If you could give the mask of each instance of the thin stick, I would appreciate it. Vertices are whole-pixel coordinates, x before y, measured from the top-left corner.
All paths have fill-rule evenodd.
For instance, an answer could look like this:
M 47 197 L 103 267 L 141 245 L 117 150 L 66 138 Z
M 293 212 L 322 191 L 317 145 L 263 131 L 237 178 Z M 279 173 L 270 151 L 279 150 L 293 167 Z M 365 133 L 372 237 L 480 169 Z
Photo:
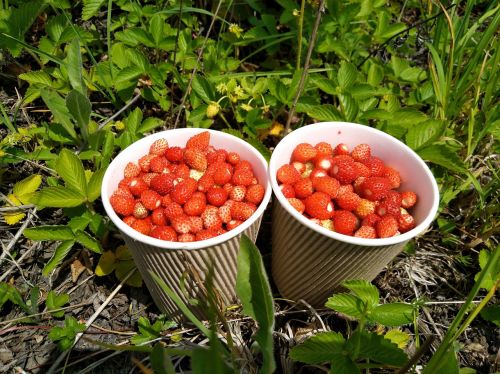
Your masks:
M 285 134 L 289 134 L 290 130 L 291 121 L 293 117 L 295 112 L 295 108 L 304 88 L 306 76 L 307 76 L 311 57 L 315 44 L 316 37 L 321 19 L 322 14 L 324 10 L 325 0 L 321 0 L 317 13 L 313 29 L 310 40 L 306 58 L 303 70 L 297 91 L 291 108 L 289 114 L 286 125 Z
M 98 127 L 97 131 L 101 130 L 101 129 L 116 118 L 122 113 L 126 110 L 132 105 L 142 96 L 139 92 L 138 94 L 127 103 L 119 110 L 113 115 L 106 120 L 101 124 Z
M 197 72 L 200 61 L 206 44 L 209 36 L 214 24 L 221 5 L 223 1 L 221 0 L 218 4 L 216 10 L 212 19 L 204 40 L 202 45 L 198 53 L 197 61 L 190 78 L 180 105 L 179 108 L 174 125 L 174 129 L 177 127 L 182 111 L 185 107 L 185 103 L 191 87 L 192 83 Z
M 397 374 L 403 374 L 409 371 L 419 360 L 430 348 L 435 338 L 433 335 L 429 335 L 421 347 L 409 361 L 398 371 L 397 370 Z

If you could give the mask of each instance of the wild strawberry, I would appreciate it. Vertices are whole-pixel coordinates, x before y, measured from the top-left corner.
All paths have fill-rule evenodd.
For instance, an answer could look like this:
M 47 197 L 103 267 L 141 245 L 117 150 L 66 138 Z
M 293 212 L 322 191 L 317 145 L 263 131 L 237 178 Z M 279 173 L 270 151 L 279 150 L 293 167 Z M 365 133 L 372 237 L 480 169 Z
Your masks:
M 160 174 L 156 173 L 143 173 L 141 176 L 141 178 L 148 186 L 149 187 L 151 183 L 151 180 L 158 175 Z
M 191 216 L 190 219 L 190 232 L 194 234 L 195 234 L 201 231 L 204 227 L 202 218 L 198 216 Z
M 306 170 L 306 164 L 302 162 L 296 161 L 295 161 L 291 163 L 294 168 L 300 173 L 298 174 L 303 174 Z
M 177 241 L 177 234 L 173 228 L 169 226 L 157 226 L 150 232 L 150 236 L 151 236 L 158 239 L 168 241 Z
M 317 156 L 314 161 L 314 165 L 316 169 L 321 169 L 327 171 L 332 167 L 333 163 L 333 158 L 330 156 L 320 155 L 322 156 Z
M 300 199 L 296 198 L 287 198 L 288 201 L 294 209 L 298 211 L 301 214 L 303 214 L 305 210 L 305 204 Z
M 368 160 L 363 162 L 370 170 L 370 176 L 375 177 L 382 177 L 384 174 L 385 169 L 385 165 L 383 161 L 380 158 L 372 156 Z
M 231 180 L 234 185 L 240 185 L 247 186 L 251 185 L 254 177 L 253 173 L 251 170 L 239 169 L 240 170 L 235 170 L 232 177 L 232 180 Z
M 227 226 L 226 226 L 228 230 L 232 230 L 237 227 L 243 223 L 243 221 L 237 220 L 230 220 L 227 224 Z
M 176 184 L 173 189 L 171 193 L 172 200 L 180 204 L 185 204 L 191 197 L 198 187 L 198 183 L 194 179 L 188 178 Z
M 169 163 L 167 159 L 166 158 L 161 156 L 157 156 L 157 157 L 152 158 L 150 162 L 150 171 L 157 173 L 170 173 L 170 171 L 168 167 Z
M 375 212 L 375 208 L 376 206 L 375 202 L 365 199 L 361 198 L 357 207 L 358 208 L 355 208 L 354 212 L 358 217 L 362 219 Z
M 219 217 L 221 218 L 222 222 L 227 224 L 232 219 L 231 216 L 231 209 L 230 205 L 226 205 L 226 204 L 219 207 L 218 212 Z
M 310 161 L 305 163 L 305 170 L 301 175 L 302 178 L 306 178 L 309 177 L 314 169 L 314 163 Z
M 398 218 L 398 230 L 403 233 L 415 228 L 416 224 L 414 218 L 409 214 L 401 214 Z
M 317 218 L 321 220 L 328 219 L 332 217 L 334 212 L 334 207 L 329 196 L 322 192 L 316 192 L 304 200 L 305 212 L 314 218 Z
M 222 186 L 224 190 L 228 193 L 229 196 L 232 191 L 234 187 L 231 183 L 227 183 Z
M 207 192 L 210 188 L 214 186 L 215 184 L 213 177 L 209 175 L 205 174 L 198 180 L 198 190 L 202 192 Z
M 351 153 L 351 155 L 355 161 L 362 162 L 364 162 L 368 160 L 371 156 L 371 149 L 369 145 L 367 144 L 357 144 L 353 149 Z
M 175 166 L 174 176 L 177 178 L 180 178 L 185 179 L 190 178 L 190 170 L 189 166 L 183 163 L 176 165 Z
M 219 163 L 215 164 L 216 165 L 216 169 L 213 175 L 213 179 L 215 183 L 216 184 L 221 186 L 231 181 L 231 180 L 233 176 L 233 172 L 232 168 L 229 164 L 225 163 Z
M 408 209 L 412 207 L 416 204 L 417 200 L 417 196 L 415 192 L 411 191 L 403 191 L 405 192 L 401 192 L 401 206 L 406 209 Z
M 127 216 L 122 219 L 124 223 L 128 225 L 128 226 L 132 226 L 132 225 L 136 220 L 136 219 L 132 214 L 131 216 Z
M 279 187 L 285 198 L 294 198 L 295 196 L 295 191 L 292 185 L 286 184 L 280 184 Z
M 149 154 L 140 158 L 138 162 L 139 166 L 140 167 L 142 171 L 146 173 L 150 171 L 150 163 L 152 159 L 156 157 L 156 155 L 153 155 Z
M 333 216 L 334 228 L 335 232 L 337 232 L 341 234 L 348 235 L 352 236 L 354 231 L 355 231 L 359 224 L 359 220 L 352 212 L 344 210 L 337 210 Z
M 383 217 L 375 224 L 375 228 L 377 232 L 378 238 L 386 238 L 395 236 L 398 232 L 398 220 L 393 216 L 388 214 Z
M 160 207 L 160 208 L 155 209 L 151 214 L 151 219 L 153 224 L 157 226 L 163 226 L 167 224 L 167 218 L 164 212 L 164 209 Z
M 153 210 L 159 207 L 160 207 L 162 198 L 158 193 L 152 190 L 146 190 L 140 195 L 140 200 L 145 207 L 149 210 Z
M 187 142 L 186 144 L 186 148 L 195 148 L 200 150 L 203 151 L 207 150 L 210 140 L 210 134 L 207 130 L 196 135 L 191 137 Z
M 382 177 L 369 177 L 362 183 L 361 188 L 361 195 L 365 198 L 369 200 L 374 201 L 380 200 L 387 196 L 387 194 L 391 187 L 390 181 L 386 178 Z
M 305 163 L 305 162 L 313 160 L 315 158 L 317 154 L 317 150 L 311 144 L 305 143 L 299 143 L 295 148 L 292 153 L 291 160 L 293 161 L 297 161 Z
M 149 152 L 150 154 L 159 155 L 163 155 L 168 148 L 168 143 L 166 139 L 159 139 L 155 141 L 154 141 L 152 145 L 151 144 Z
M 254 207 L 250 204 L 249 203 L 239 202 L 235 201 L 232 206 L 231 209 L 231 217 L 234 219 L 244 221 L 251 217 L 251 216 L 255 211 Z
M 171 202 L 165 206 L 164 211 L 165 214 L 171 221 L 174 217 L 179 216 L 184 214 L 184 212 L 183 207 L 179 204 L 175 202 Z
M 129 162 L 126 166 L 124 170 L 124 177 L 127 178 L 137 177 L 140 173 L 141 171 L 140 167 L 136 164 L 131 162 Z
M 389 190 L 386 196 L 383 200 L 384 201 L 389 201 L 393 204 L 399 207 L 401 206 L 402 201 L 401 194 L 398 192 L 393 190 Z
M 221 187 L 213 187 L 208 190 L 206 194 L 207 200 L 210 204 L 215 206 L 218 207 L 224 204 L 228 197 L 228 195 L 226 191 Z
M 149 235 L 149 234 L 152 229 L 152 225 L 150 220 L 146 218 L 147 219 L 138 219 L 133 223 L 131 227 L 135 230 L 145 235 Z
M 171 225 L 176 232 L 180 234 L 184 234 L 190 232 L 191 222 L 189 217 L 185 215 L 178 215 L 180 216 L 173 217 L 171 220 Z
M 308 178 L 303 178 L 293 185 L 294 191 L 295 189 L 295 194 L 297 198 L 304 199 L 311 195 L 314 191 L 313 186 L 313 182 Z
M 355 237 L 363 238 L 368 239 L 376 239 L 377 237 L 376 231 L 374 227 L 368 226 L 361 226 L 354 234 Z
M 185 233 L 187 234 L 182 234 L 177 237 L 177 241 L 180 242 L 194 242 L 196 239 L 195 235 L 190 233 Z
M 375 209 L 375 213 L 381 217 L 382 217 L 388 214 L 393 216 L 397 218 L 400 214 L 400 206 L 392 201 L 388 199 L 385 199 L 377 205 Z
M 209 239 L 217 236 L 217 235 L 216 231 L 209 229 L 205 229 L 197 233 L 195 237 L 196 241 L 200 241 Z
M 174 186 L 174 176 L 171 174 L 158 174 L 151 180 L 150 184 L 150 188 L 158 193 L 162 195 L 165 195 L 171 192 Z
M 144 191 L 148 189 L 146 182 L 140 178 L 139 177 L 135 177 L 130 180 L 128 184 L 128 187 L 131 193 L 135 196 L 140 196 Z
M 328 174 L 326 170 L 320 169 L 313 169 L 309 175 L 309 179 L 310 177 L 312 181 L 313 180 L 317 178 L 322 177 L 328 176 Z
M 222 219 L 219 217 L 217 208 L 213 206 L 207 206 L 205 210 L 202 214 L 201 217 L 203 221 L 203 226 L 208 229 L 216 229 L 220 227 L 222 227 Z
M 208 163 L 206 158 L 204 154 L 201 150 L 197 149 L 187 148 L 184 152 L 184 160 L 187 165 L 192 168 L 201 171 L 205 171 L 207 168 Z
M 244 200 L 246 195 L 247 188 L 244 186 L 234 186 L 229 195 L 229 197 L 231 200 L 240 202 Z
M 362 183 L 366 180 L 366 177 L 365 177 L 359 176 L 361 177 L 356 178 L 356 180 L 352 183 L 353 191 L 360 195 L 361 195 L 361 187 Z
M 349 149 L 347 145 L 343 143 L 339 143 L 334 149 L 334 155 L 348 155 L 349 153 Z
M 202 198 L 193 196 L 184 204 L 183 208 L 184 212 L 189 216 L 198 216 L 202 214 L 206 207 L 206 202 L 204 198 Z
M 176 146 L 174 147 L 170 147 L 165 151 L 165 155 L 166 159 L 170 162 L 179 162 L 183 160 L 183 149 L 180 147 Z
M 286 184 L 290 184 L 292 185 L 301 179 L 301 177 L 299 173 L 293 166 L 288 164 L 284 164 L 284 165 L 280 167 L 277 171 L 277 178 L 278 182 Z
M 346 184 L 348 185 L 340 185 L 337 196 L 349 192 L 354 192 L 354 189 L 352 185 L 350 184 Z
M 128 197 L 114 194 L 110 198 L 110 203 L 114 211 L 118 214 L 122 216 L 128 216 L 132 214 L 133 214 L 135 203 L 134 199 L 132 197 Z
M 337 196 L 335 200 L 339 207 L 345 210 L 352 211 L 356 209 L 359 205 L 361 198 L 356 193 L 352 192 L 347 192 L 345 193 Z
M 369 213 L 367 216 L 362 219 L 361 225 L 364 226 L 369 226 L 374 227 L 377 222 L 381 219 L 377 214 L 373 213 Z
M 340 156 L 337 156 L 332 159 L 332 166 L 329 171 L 331 176 L 335 178 L 342 184 L 349 184 L 353 182 L 358 176 L 357 171 L 351 158 L 340 158 Z
M 265 189 L 262 185 L 258 184 L 254 184 L 250 186 L 247 189 L 245 196 L 245 200 L 248 202 L 258 205 L 260 204 L 263 198 L 265 193 Z
M 238 153 L 234 152 L 229 152 L 227 157 L 227 161 L 231 164 L 233 165 L 237 165 L 240 161 L 240 157 Z
M 147 209 L 144 205 L 144 204 L 139 201 L 135 203 L 134 208 L 133 214 L 135 218 L 139 219 L 143 219 L 147 217 L 149 213 Z
M 317 156 L 331 156 L 333 153 L 333 149 L 331 145 L 329 143 L 325 142 L 321 142 L 319 143 L 318 143 L 314 146 L 317 151 Z
M 162 198 L 161 206 L 165 208 L 168 204 L 172 203 L 172 200 L 170 195 L 164 195 Z
M 247 170 L 251 171 L 253 170 L 251 165 L 249 161 L 245 160 L 240 160 L 240 162 L 235 166 L 235 170 Z
M 206 155 L 208 164 L 210 165 L 221 162 L 225 162 L 226 158 L 226 154 L 220 152 L 215 150 L 216 149 L 210 149 L 213 147 L 209 147 L 209 150 L 208 150 Z
M 399 188 L 401 183 L 401 177 L 398 171 L 395 169 L 391 167 L 386 166 L 382 177 L 386 177 L 391 182 L 391 186 L 394 190 L 395 189 Z
M 117 188 L 113 193 L 112 196 L 119 196 L 128 198 L 132 199 L 134 198 L 128 187 L 125 186 Z
M 313 179 L 313 186 L 316 191 L 325 193 L 331 197 L 329 198 L 333 198 L 337 197 L 339 188 L 340 186 L 339 182 L 335 179 L 331 177 L 327 176 L 322 176 L 324 177 L 317 177 Z
M 369 177 L 371 176 L 371 172 L 369 168 L 365 165 L 360 162 L 354 162 L 355 173 L 356 173 L 358 179 L 361 177 Z

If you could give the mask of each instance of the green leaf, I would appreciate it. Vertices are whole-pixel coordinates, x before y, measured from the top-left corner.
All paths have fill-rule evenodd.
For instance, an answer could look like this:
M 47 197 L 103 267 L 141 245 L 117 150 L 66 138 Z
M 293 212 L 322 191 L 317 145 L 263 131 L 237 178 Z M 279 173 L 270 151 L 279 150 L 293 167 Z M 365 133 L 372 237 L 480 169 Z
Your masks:
M 357 357 L 367 359 L 387 365 L 399 367 L 403 366 L 407 362 L 408 358 L 404 351 L 398 347 L 398 346 L 382 336 L 375 333 L 371 333 L 364 331 L 355 331 L 350 338 L 346 345 L 349 352 L 353 352 L 354 348 L 353 343 L 354 345 L 359 338 L 359 343 L 358 347 L 359 351 Z
M 350 290 L 364 302 L 370 309 L 378 305 L 379 301 L 379 292 L 377 288 L 371 283 L 365 280 L 348 280 L 343 283 L 342 286 Z
M 336 294 L 329 298 L 325 305 L 327 307 L 331 309 L 357 319 L 361 319 L 365 314 L 363 303 L 360 298 L 353 295 L 347 294 Z
M 29 72 L 21 74 L 18 77 L 30 83 L 31 84 L 39 84 L 45 86 L 49 86 L 49 88 L 52 84 L 52 80 L 50 76 L 44 71 L 31 71 L 33 72 Z
M 346 62 L 341 60 L 340 66 L 337 77 L 340 88 L 345 92 L 351 86 L 356 82 L 357 70 L 355 66 L 351 63 Z
M 85 172 L 81 161 L 76 154 L 65 148 L 61 152 L 55 164 L 55 168 L 57 172 L 62 178 L 65 182 L 67 187 L 71 188 L 85 196 L 86 196 L 87 192 L 87 182 L 85 176 Z
M 125 82 L 129 82 L 135 86 L 135 83 L 140 76 L 144 73 L 144 71 L 141 67 L 137 66 L 133 65 L 135 66 L 128 66 L 120 70 L 118 74 L 116 75 L 114 83 L 115 85 L 121 83 Z
M 437 373 L 455 374 L 459 374 L 459 366 L 456 353 L 453 344 L 446 352 L 438 364 L 435 368 Z
M 74 240 L 67 240 L 59 244 L 55 250 L 53 255 L 49 261 L 43 268 L 42 273 L 44 276 L 48 276 L 64 259 L 67 255 L 73 246 L 75 242 Z
M 163 33 L 163 27 L 165 23 L 163 19 L 159 14 L 156 14 L 151 17 L 149 28 L 149 33 L 151 34 L 156 45 L 159 46 L 160 43 L 164 36 Z
M 384 336 L 384 338 L 389 340 L 395 344 L 401 349 L 405 349 L 408 344 L 410 338 L 409 334 L 403 331 L 395 329 L 392 329 L 387 332 Z
M 3 305 L 8 301 L 10 301 L 14 304 L 20 306 L 26 313 L 30 313 L 30 308 L 26 304 L 23 299 L 20 293 L 14 286 L 9 284 L 5 282 L 0 282 L 0 310 Z
M 311 117 L 317 120 L 322 121 L 328 121 L 343 120 L 342 116 L 338 110 L 334 105 L 330 104 L 325 104 L 323 105 L 318 105 L 307 108 L 306 113 Z
M 75 240 L 82 245 L 96 253 L 101 253 L 102 249 L 99 242 L 94 238 L 87 233 L 83 231 L 77 231 L 75 234 Z
M 338 93 L 337 89 L 337 85 L 331 80 L 326 78 L 320 77 L 322 78 L 317 78 L 311 79 L 312 83 L 324 92 L 331 95 L 335 95 Z
M 125 121 L 127 130 L 131 132 L 132 134 L 136 134 L 139 127 L 142 121 L 143 116 L 142 112 L 139 108 L 135 108 L 133 112 L 127 117 Z
M 361 374 L 361 371 L 353 360 L 348 356 L 342 353 L 336 353 L 332 355 L 331 362 L 331 368 L 329 373 L 334 374 Z
M 66 105 L 71 115 L 75 120 L 81 129 L 82 135 L 84 139 L 88 139 L 88 131 L 87 127 L 90 121 L 91 110 L 92 108 L 91 103 L 88 97 L 76 90 L 72 90 L 66 97 Z
M 42 177 L 37 174 L 28 177 L 16 183 L 13 188 L 13 194 L 24 204 L 28 204 L 29 200 L 28 195 L 36 191 L 39 187 L 42 181 Z
M 59 309 L 63 306 L 69 302 L 69 295 L 65 293 L 62 293 L 58 295 L 54 292 L 56 291 L 50 290 L 47 296 L 46 302 L 46 306 L 49 311 L 54 317 L 59 318 L 63 317 L 64 316 L 64 312 L 63 310 L 59 311 L 54 311 L 52 310 Z
M 255 335 L 255 339 L 261 348 L 263 356 L 263 365 L 261 370 L 266 373 L 272 373 L 275 369 L 273 346 L 274 314 L 274 308 L 271 290 L 269 283 L 259 250 L 255 245 L 247 236 L 243 234 L 240 240 L 240 249 L 237 260 L 237 266 L 236 292 L 242 303 L 243 309 L 243 313 L 253 318 L 259 324 L 259 330 Z
M 500 304 L 495 304 L 497 305 L 492 305 L 484 308 L 480 313 L 481 317 L 488 321 L 492 322 L 493 323 L 498 326 L 500 326 Z
M 93 173 L 87 186 L 87 199 L 90 203 L 94 201 L 100 196 L 101 192 L 101 187 L 103 178 L 106 171 L 106 168 L 102 168 Z
M 414 126 L 409 129 L 406 135 L 406 139 L 407 145 L 411 147 L 412 149 L 417 150 L 426 146 L 430 145 L 439 139 L 443 134 L 446 128 L 446 123 L 443 121 L 431 119 L 424 122 L 418 124 Z
M 385 326 L 398 326 L 406 324 L 412 323 L 413 319 L 413 307 L 411 304 L 401 303 L 391 303 L 377 306 L 372 311 L 369 317 L 372 321 L 376 322 Z
M 97 14 L 103 4 L 104 4 L 105 0 L 83 0 L 82 19 L 84 20 L 88 20 Z
M 431 162 L 446 168 L 453 171 L 461 173 L 466 173 L 467 170 L 463 162 L 457 154 L 444 145 L 433 145 L 426 147 L 419 150 L 416 152 L 425 160 Z
M 210 349 L 198 347 L 193 350 L 192 361 L 192 374 L 203 374 L 207 373 L 207 368 L 209 368 L 210 373 L 219 374 L 227 374 L 235 372 L 229 368 L 225 362 L 224 358 L 219 354 L 214 354 L 212 347 L 208 348 Z
M 197 75 L 193 80 L 192 85 L 193 90 L 204 102 L 208 104 L 209 103 L 215 99 L 215 95 L 213 89 L 211 85 L 207 79 L 201 76 Z
M 68 78 L 72 87 L 83 95 L 85 94 L 82 72 L 83 71 L 82 58 L 80 50 L 80 43 L 78 38 L 74 38 L 72 42 L 68 46 L 67 58 L 66 67 L 68 75 Z
M 109 274 L 115 269 L 117 258 L 116 260 L 115 254 L 111 251 L 104 251 L 101 256 L 94 272 L 97 276 L 104 276 Z
M 248 138 L 247 137 L 246 142 L 250 144 L 259 151 L 266 160 L 268 162 L 270 161 L 271 155 L 271 151 L 261 142 L 258 139 L 254 138 Z
M 34 198 L 35 203 L 40 206 L 45 207 L 56 207 L 60 208 L 69 207 L 75 207 L 80 205 L 85 202 L 86 198 L 79 192 L 66 187 L 55 186 L 57 187 L 49 187 L 45 188 L 39 192 L 35 193 L 36 195 Z
M 485 289 L 489 291 L 500 278 L 500 261 L 498 261 L 496 265 L 492 269 L 492 271 L 488 272 L 484 277 L 481 283 L 480 287 Z M 489 261 L 492 253 L 485 249 L 482 249 L 479 254 L 479 264 L 482 271 Z M 474 280 L 477 281 L 480 273 L 475 276 Z
M 167 349 L 166 349 L 160 343 L 156 343 L 150 355 L 150 359 L 152 368 L 155 374 L 176 374 L 175 367 L 174 367 L 170 356 Z
M 301 344 L 292 348 L 290 352 L 290 356 L 293 360 L 309 364 L 318 364 L 332 360 L 334 354 L 342 353 L 345 344 L 345 340 L 341 333 L 333 332 L 322 332 L 311 337 Z
M 49 240 L 54 241 L 59 241 L 74 240 L 74 234 L 68 226 L 60 225 L 43 225 L 39 226 L 25 229 L 23 233 L 28 239 L 38 241 L 45 241 Z
M 73 124 L 71 120 L 71 116 L 67 108 L 65 100 L 56 92 L 50 89 L 40 89 L 40 95 L 50 111 L 51 111 L 54 117 L 54 121 L 62 125 L 66 131 L 73 139 L 77 139 L 77 135 Z
M 338 97 L 341 105 L 342 111 L 344 115 L 346 120 L 351 122 L 355 120 L 359 109 L 357 103 L 350 94 L 339 94 Z

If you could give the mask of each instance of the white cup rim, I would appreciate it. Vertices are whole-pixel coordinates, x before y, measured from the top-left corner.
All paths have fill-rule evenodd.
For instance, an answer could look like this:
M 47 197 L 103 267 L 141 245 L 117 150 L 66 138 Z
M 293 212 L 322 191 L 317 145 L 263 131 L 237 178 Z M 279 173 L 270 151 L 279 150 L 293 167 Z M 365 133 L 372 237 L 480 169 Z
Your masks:
M 304 225 L 312 230 L 325 236 L 343 242 L 356 245 L 369 247 L 388 246 L 406 242 L 418 235 L 427 229 L 433 221 L 439 206 L 439 191 L 437 183 L 432 173 L 426 164 L 412 149 L 402 142 L 390 135 L 377 129 L 365 125 L 349 122 L 333 121 L 331 122 L 321 122 L 307 125 L 295 130 L 283 138 L 275 148 L 271 157 L 269 165 L 269 175 L 272 188 L 276 197 L 283 208 L 292 216 Z M 322 127 L 326 130 L 331 130 L 337 126 L 363 126 L 364 131 L 384 137 L 392 143 L 404 149 L 408 154 L 408 156 L 414 158 L 420 165 L 431 182 L 432 188 L 432 204 L 431 208 L 423 220 L 413 229 L 394 237 L 371 239 L 361 238 L 340 234 L 325 228 L 313 222 L 294 209 L 282 193 L 276 178 L 276 173 L 279 167 L 276 155 L 284 148 L 287 141 L 296 141 L 297 138 L 311 130 L 310 126 L 317 130 Z
M 184 132 L 191 136 L 207 130 L 212 135 L 225 138 L 229 141 L 234 142 L 250 150 L 257 158 L 265 170 L 267 175 L 268 164 L 264 157 L 253 146 L 241 139 L 233 135 L 216 130 L 197 128 L 181 128 L 179 129 L 172 129 L 159 132 L 149 135 L 135 142 L 119 153 L 113 160 L 108 167 L 103 178 L 101 189 L 101 199 L 107 214 L 118 229 L 126 235 L 135 240 L 148 245 L 165 249 L 180 250 L 193 250 L 206 248 L 216 246 L 228 241 L 239 235 L 249 228 L 253 223 L 262 216 L 267 206 L 272 194 L 272 189 L 268 178 L 264 181 L 259 181 L 265 188 L 265 193 L 262 201 L 251 217 L 235 228 L 221 235 L 201 241 L 187 242 L 175 242 L 162 240 L 145 235 L 133 229 L 125 223 L 115 212 L 111 206 L 107 187 L 110 183 L 112 176 L 112 170 L 116 169 L 120 160 L 127 157 L 128 152 L 133 152 L 140 148 L 145 143 L 149 145 L 155 140 L 166 137 L 172 132 Z

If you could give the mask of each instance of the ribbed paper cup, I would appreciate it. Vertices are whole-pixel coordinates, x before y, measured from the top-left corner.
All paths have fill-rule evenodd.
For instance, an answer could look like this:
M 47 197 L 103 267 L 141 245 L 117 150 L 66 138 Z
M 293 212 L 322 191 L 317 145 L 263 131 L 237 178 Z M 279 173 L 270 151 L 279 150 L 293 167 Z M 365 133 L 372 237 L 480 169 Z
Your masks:
M 274 280 L 282 296 L 294 300 L 302 299 L 314 306 L 323 306 L 326 301 L 339 287 L 342 282 L 349 279 L 358 279 L 373 280 L 402 249 L 407 242 L 427 229 L 433 220 L 438 208 L 439 194 L 437 184 L 430 170 L 421 158 L 407 146 L 393 137 L 381 131 L 359 124 L 343 122 L 324 122 L 306 126 L 294 131 L 282 139 L 273 152 L 269 168 L 271 184 L 277 198 L 273 206 L 272 247 L 272 272 Z M 370 145 L 372 154 L 382 159 L 386 164 L 398 170 L 402 180 L 400 191 L 410 190 L 416 192 L 419 201 L 412 211 L 417 226 L 412 230 L 395 237 L 379 239 L 365 239 L 338 234 L 314 223 L 296 211 L 288 202 L 280 190 L 276 177 L 277 170 L 284 164 L 289 163 L 292 152 L 298 143 L 309 143 L 313 145 L 323 141 L 332 144 L 344 143 L 352 149 L 356 144 L 365 143 Z
M 254 214 L 240 226 L 222 235 L 207 240 L 185 243 L 165 241 L 141 234 L 124 223 L 112 209 L 109 199 L 123 177 L 124 169 L 128 162 L 137 162 L 141 156 L 147 154 L 152 143 L 159 138 L 166 138 L 170 146 L 184 147 L 189 138 L 201 132 L 201 129 L 187 128 L 159 132 L 146 137 L 134 143 L 121 152 L 110 164 L 103 178 L 101 196 L 107 214 L 121 232 L 145 283 L 159 309 L 174 319 L 182 321 L 183 317 L 177 306 L 161 289 L 152 277 L 150 271 L 156 274 L 189 306 L 192 299 L 205 299 L 205 282 L 209 269 L 213 268 L 213 285 L 221 305 L 229 305 L 237 301 L 235 288 L 237 265 L 236 261 L 239 249 L 239 241 L 242 234 L 246 234 L 252 241 L 256 240 L 262 216 L 269 201 L 272 192 L 268 179 L 266 160 L 255 148 L 239 138 L 222 132 L 210 130 L 210 144 L 218 149 L 237 152 L 241 158 L 250 162 L 258 180 L 265 188 L 264 198 Z M 205 314 L 201 307 L 191 306 L 191 310 L 200 318 L 206 318 Z

